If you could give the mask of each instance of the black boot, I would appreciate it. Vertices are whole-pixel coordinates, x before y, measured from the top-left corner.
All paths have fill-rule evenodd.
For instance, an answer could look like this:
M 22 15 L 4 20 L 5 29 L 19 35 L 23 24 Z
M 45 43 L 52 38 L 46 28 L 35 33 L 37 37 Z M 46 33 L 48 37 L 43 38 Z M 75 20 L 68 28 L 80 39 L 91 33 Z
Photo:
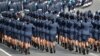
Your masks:
M 54 49 L 54 53 L 56 53 L 56 50 L 54 46 L 53 51 Z
M 39 44 L 36 44 L 37 48 L 40 49 L 40 48 Z
M 67 43 L 65 43 L 65 49 L 67 49 Z
M 44 46 L 42 46 L 42 51 L 44 51 Z
M 85 53 L 85 49 L 83 47 L 82 51 L 83 55 L 87 54 Z
M 97 51 L 97 47 L 98 46 L 94 45 L 94 51 L 98 52 Z
M 48 49 L 48 47 L 45 48 L 46 52 L 50 51 Z
M 69 50 L 72 51 L 73 51 L 73 46 L 71 45 L 69 45 Z
M 70 44 L 68 44 L 68 50 L 70 50 Z
M 28 53 L 28 49 L 24 49 L 26 50 L 24 51 L 26 56 Z
M 76 46 L 75 45 L 76 51 L 74 52 L 78 52 L 78 47 Z
M 0 43 L 2 43 L 2 38 L 0 38 Z M 0 37 L 1 37 L 1 36 L 0 35 Z
M 89 49 L 86 50 L 87 54 L 89 54 Z
M 52 48 L 50 48 L 50 53 L 54 53 L 52 51 Z
M 21 54 L 24 53 L 24 48 L 21 48 L 20 50 Z
M 30 54 L 30 50 L 29 49 L 31 48 L 28 48 L 28 54 Z
M 12 49 L 16 50 L 16 48 L 13 44 Z
M 42 50 L 42 45 L 41 46 L 40 44 L 39 49 Z
M 32 43 L 35 48 L 36 48 L 36 43 L 34 42 Z
M 93 46 L 91 44 L 90 49 L 93 49 Z
M 81 51 L 81 47 L 79 47 L 79 53 L 81 53 L 82 49 Z

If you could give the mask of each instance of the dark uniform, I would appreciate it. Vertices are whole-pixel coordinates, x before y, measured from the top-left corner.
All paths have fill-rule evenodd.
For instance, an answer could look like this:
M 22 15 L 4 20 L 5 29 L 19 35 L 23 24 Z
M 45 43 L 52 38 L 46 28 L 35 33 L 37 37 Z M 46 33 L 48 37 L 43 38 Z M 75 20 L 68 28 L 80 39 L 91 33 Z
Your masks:
M 88 39 L 91 35 L 91 29 L 92 25 L 90 20 L 89 22 L 86 18 L 85 21 L 82 22 L 83 29 L 82 30 L 81 40 L 84 44 L 85 42 L 85 48 L 84 50 L 84 46 L 82 51 L 84 55 L 85 54 L 87 53 L 87 55 L 89 50 L 88 49 L 89 46 L 86 46 L 86 45 L 85 41 L 86 43 Z M 84 52 L 87 51 L 86 53 Z
M 23 26 L 25 26 L 24 33 L 25 31 L 25 35 L 24 39 L 25 43 L 28 43 L 30 45 L 30 43 L 32 40 L 32 27 L 34 27 L 33 24 L 29 23 L 28 23 Z M 25 48 L 26 50 L 25 54 L 26 52 L 26 54 L 29 53 L 30 53 L 29 50 L 30 46 L 27 47 L 29 48 Z
M 50 49 L 51 54 L 52 52 L 55 53 L 55 44 L 54 43 L 56 40 L 57 31 L 58 25 L 56 22 L 54 22 L 50 24 L 51 29 L 48 31 L 50 31 L 49 35 L 50 33 L 50 37 L 49 37 L 51 44 L 52 42 Z

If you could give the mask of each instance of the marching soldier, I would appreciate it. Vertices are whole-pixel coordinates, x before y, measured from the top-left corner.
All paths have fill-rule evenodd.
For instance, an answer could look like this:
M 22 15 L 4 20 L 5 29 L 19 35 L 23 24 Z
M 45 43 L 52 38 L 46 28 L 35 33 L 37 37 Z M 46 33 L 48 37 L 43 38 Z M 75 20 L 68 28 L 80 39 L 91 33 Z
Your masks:
M 30 51 L 29 50 L 31 46 L 30 44 L 32 39 L 32 29 L 34 26 L 34 25 L 28 22 L 25 24 L 25 30 L 24 28 L 25 34 L 24 40 L 25 42 L 24 41 L 25 49 L 25 54 L 30 54 Z
M 49 35 L 50 33 L 50 38 L 49 36 L 50 40 L 50 53 L 55 53 L 55 44 L 57 31 L 58 25 L 55 21 L 52 21 L 51 25 L 50 23 L 51 29 L 48 31 L 50 31 Z
M 88 51 L 89 45 L 87 41 L 91 34 L 90 32 L 91 28 L 91 22 L 87 20 L 87 19 L 86 17 L 82 23 L 83 28 L 82 31 L 82 35 L 81 39 L 82 43 L 82 48 L 81 46 L 82 50 L 82 52 L 85 56 L 86 52 L 88 55 L 89 49 Z

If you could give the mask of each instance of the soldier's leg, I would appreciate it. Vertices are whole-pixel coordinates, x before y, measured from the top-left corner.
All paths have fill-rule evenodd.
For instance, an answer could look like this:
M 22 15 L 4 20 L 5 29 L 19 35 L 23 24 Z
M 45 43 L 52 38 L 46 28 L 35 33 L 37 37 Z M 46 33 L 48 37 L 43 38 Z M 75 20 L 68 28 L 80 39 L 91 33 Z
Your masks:
M 0 33 L 0 44 L 2 41 L 2 33 Z
M 94 44 L 94 49 L 92 50 L 97 51 L 97 46 L 98 45 Z
M 25 42 L 25 49 L 24 50 L 26 56 L 28 53 L 28 42 Z
M 43 39 L 42 38 L 41 46 L 41 50 L 44 51 Z
M 75 40 L 75 52 L 78 52 L 78 42 L 79 41 Z
M 18 46 L 18 39 L 15 39 L 15 50 L 17 50 Z
M 61 41 L 63 41 L 62 45 L 65 49 L 65 38 L 63 36 L 63 40 Z
M 82 52 L 84 56 L 86 53 L 85 52 L 85 48 L 82 48 Z
M 86 53 L 89 54 L 89 47 L 87 45 L 86 49 Z
M 34 48 L 35 46 L 35 39 L 33 35 L 32 38 L 31 44 Z
M 82 52 L 84 56 L 86 53 L 86 47 L 84 42 L 82 46 Z
M 8 42 L 7 40 L 8 46 L 8 47 L 12 47 L 10 46 L 14 43 L 10 41 L 13 41 L 13 37 L 12 39 L 9 35 L 8 37 Z
M 38 39 L 37 48 L 40 49 L 40 37 L 38 37 Z
M 74 47 L 72 40 L 70 40 L 69 50 L 72 51 L 74 50 L 73 45 Z
M 70 52 L 71 50 L 71 44 L 69 42 L 68 48 Z
M 11 42 L 12 48 L 13 49 L 15 50 L 14 41 L 14 39 L 12 39 L 12 44 Z
M 42 40 L 40 38 L 40 42 L 39 47 L 41 51 L 42 49 Z
M 33 38 L 35 39 L 34 42 L 34 46 L 36 49 L 37 45 L 37 37 Z
M 67 43 L 63 44 L 65 45 L 65 49 L 67 49 Z
M 43 39 L 41 39 L 40 44 L 40 50 L 44 51 L 43 50 Z
M 50 48 L 49 46 L 50 53 L 53 53 L 53 48 L 52 50 L 53 44 L 53 40 L 51 35 L 51 39 L 49 36 L 49 44 Z
M 79 53 L 81 53 L 82 49 L 80 46 L 78 50 L 79 50 Z
M 53 42 L 53 53 L 57 52 L 56 51 L 55 46 L 55 42 Z
M 78 46 L 75 46 L 75 52 L 78 52 Z
M 28 54 L 30 54 L 30 49 L 31 45 L 29 41 L 28 43 Z
M 60 37 L 58 33 L 57 38 L 57 42 L 59 45 L 59 37 Z
M 12 43 L 12 47 L 15 51 L 16 49 L 17 41 L 13 36 L 12 39 L 13 38 Z
M 82 47 L 80 42 L 78 42 L 79 46 L 78 44 L 78 50 L 80 54 L 82 51 Z
M 45 48 L 45 39 L 43 39 L 43 52 Z
M 46 39 L 46 46 L 45 49 L 47 53 L 49 51 L 48 47 L 49 49 L 49 43 Z
M 88 42 L 86 42 L 86 53 L 89 54 L 89 50 L 90 46 Z
M 64 45 L 66 50 L 68 47 L 68 39 L 69 38 L 65 37 L 65 44 Z
M 24 51 L 24 47 L 25 43 L 22 41 L 21 40 L 20 49 L 21 53 L 25 52 Z
M 60 36 L 61 45 L 63 48 L 63 36 Z
M 22 41 L 18 40 L 18 51 L 21 52 L 21 42 Z
M 30 39 L 26 39 L 28 40 L 25 42 L 25 47 L 24 51 L 26 55 L 29 54 L 30 54 L 30 47 L 31 47 L 30 43 Z

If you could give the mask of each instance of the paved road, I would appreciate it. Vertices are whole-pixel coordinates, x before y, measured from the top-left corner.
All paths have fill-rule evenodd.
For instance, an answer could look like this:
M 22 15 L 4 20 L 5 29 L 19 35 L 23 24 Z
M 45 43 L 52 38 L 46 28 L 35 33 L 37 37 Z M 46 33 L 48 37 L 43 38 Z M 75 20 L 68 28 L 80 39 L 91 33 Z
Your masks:
M 52 54 L 45 52 L 43 52 L 37 49 L 33 48 L 31 48 L 31 54 L 29 55 L 20 54 L 18 51 L 15 51 L 9 48 L 3 44 L 0 43 L 0 48 L 1 48 L 0 51 L 0 56 L 9 56 L 7 54 L 8 52 L 10 55 L 15 56 L 100 56 L 100 53 L 96 53 L 91 51 L 88 55 L 84 55 L 73 52 L 71 52 L 62 48 L 61 46 L 57 45 L 56 48 L 56 52 L 57 50 L 56 54 Z M 98 10 L 100 10 L 100 0 L 94 0 L 93 5 L 87 8 L 82 9 L 84 8 L 76 8 L 76 10 L 87 11 L 88 10 L 92 10 L 94 12 Z M 6 53 L 7 51 L 6 55 L 4 51 L 6 51 Z M 5 50 L 3 51 L 1 49 Z M 67 9 L 66 8 L 66 10 L 67 10 Z
M 3 44 L 0 44 L 0 48 L 4 50 L 10 54 L 10 55 L 15 56 L 100 56 L 100 53 L 96 53 L 91 51 L 90 54 L 86 55 L 84 55 L 77 53 L 73 51 L 74 52 L 71 52 L 67 50 L 66 50 L 59 45 L 57 43 L 56 48 L 56 52 L 57 50 L 56 54 L 51 54 L 44 51 L 44 52 L 41 51 L 37 49 L 33 48 L 31 48 L 30 52 L 31 50 L 31 54 L 30 55 L 20 54 L 19 52 L 9 48 Z M 9 56 L 7 55 L 0 50 L 0 56 Z

